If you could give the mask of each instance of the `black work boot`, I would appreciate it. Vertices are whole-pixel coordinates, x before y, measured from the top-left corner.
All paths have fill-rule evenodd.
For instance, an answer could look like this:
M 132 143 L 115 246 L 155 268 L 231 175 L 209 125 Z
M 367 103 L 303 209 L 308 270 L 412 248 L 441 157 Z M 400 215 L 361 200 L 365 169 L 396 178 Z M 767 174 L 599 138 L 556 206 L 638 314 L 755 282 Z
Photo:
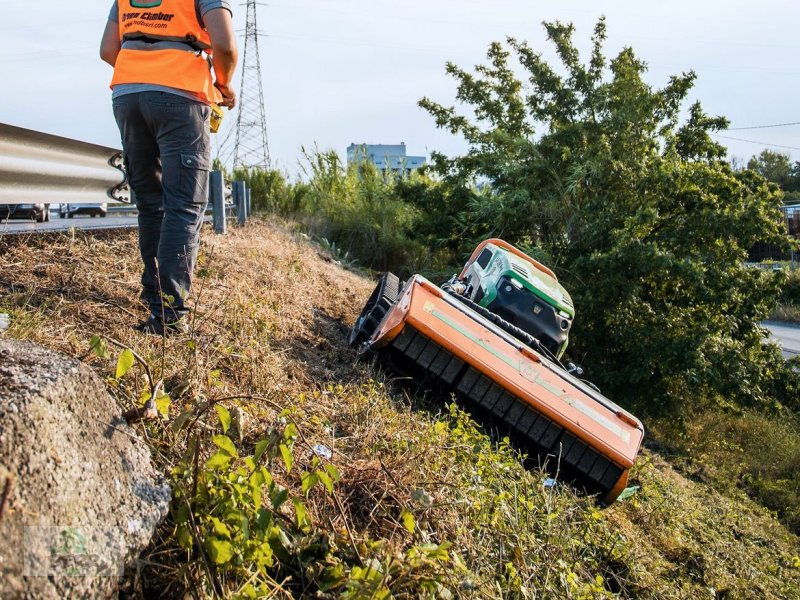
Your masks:
M 189 325 L 186 318 L 182 317 L 176 320 L 164 322 L 159 318 L 151 314 L 145 321 L 133 327 L 136 331 L 148 334 L 160 336 L 179 334 L 184 334 L 189 332 Z

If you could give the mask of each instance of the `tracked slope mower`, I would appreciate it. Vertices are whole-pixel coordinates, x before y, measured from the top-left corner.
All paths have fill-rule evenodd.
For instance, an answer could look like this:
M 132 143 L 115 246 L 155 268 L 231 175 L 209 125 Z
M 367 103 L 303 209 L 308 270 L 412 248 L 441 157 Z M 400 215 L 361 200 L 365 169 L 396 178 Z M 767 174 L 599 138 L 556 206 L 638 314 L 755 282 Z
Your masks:
M 575 313 L 571 299 L 551 270 L 500 239 L 489 239 L 478 246 L 460 274 L 439 287 L 417 274 L 402 284 L 391 272 L 383 275 L 350 332 L 349 341 L 363 353 L 376 353 L 395 369 L 428 382 L 436 391 L 453 394 L 474 413 L 500 428 L 550 471 L 592 494 L 599 494 L 604 503 L 612 503 L 627 484 L 629 470 L 637 455 L 645 432 L 640 421 L 602 395 L 593 385 L 580 379 L 581 370 L 570 363 L 560 363 Z

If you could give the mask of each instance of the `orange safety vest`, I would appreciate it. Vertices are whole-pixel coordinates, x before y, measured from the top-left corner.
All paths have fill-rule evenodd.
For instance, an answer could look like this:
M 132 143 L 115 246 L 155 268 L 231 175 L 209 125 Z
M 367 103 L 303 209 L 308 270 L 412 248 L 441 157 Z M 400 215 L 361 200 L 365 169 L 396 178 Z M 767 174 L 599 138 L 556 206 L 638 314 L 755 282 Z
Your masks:
M 148 44 L 153 49 L 121 49 L 116 61 L 111 86 L 130 83 L 162 85 L 191 92 L 210 103 L 219 103 L 223 98 L 214 86 L 210 67 L 211 45 L 210 36 L 201 23 L 197 12 L 195 0 L 118 0 L 120 42 L 139 40 L 147 42 L 171 41 L 187 43 L 187 50 L 170 48 L 160 49 L 158 43 Z

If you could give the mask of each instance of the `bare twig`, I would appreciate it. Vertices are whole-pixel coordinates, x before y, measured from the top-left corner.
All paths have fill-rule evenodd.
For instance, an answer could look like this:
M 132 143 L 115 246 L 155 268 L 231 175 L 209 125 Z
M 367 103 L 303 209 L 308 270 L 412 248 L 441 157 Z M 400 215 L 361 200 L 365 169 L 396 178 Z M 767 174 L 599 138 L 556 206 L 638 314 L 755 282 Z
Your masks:
M 116 303 L 102 297 L 97 294 L 91 294 L 90 298 L 102 304 L 106 304 L 122 311 L 135 318 L 139 318 L 140 317 L 131 311 Z

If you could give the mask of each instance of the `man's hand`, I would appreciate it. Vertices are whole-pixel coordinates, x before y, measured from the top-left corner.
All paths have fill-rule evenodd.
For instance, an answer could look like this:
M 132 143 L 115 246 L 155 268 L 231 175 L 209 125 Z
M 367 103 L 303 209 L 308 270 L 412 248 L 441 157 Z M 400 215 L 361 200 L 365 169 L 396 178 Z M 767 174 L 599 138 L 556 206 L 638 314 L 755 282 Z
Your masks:
M 235 107 L 237 98 L 235 93 L 233 89 L 227 85 L 223 84 L 215 83 L 215 87 L 219 90 L 223 97 L 223 100 L 218 104 L 221 106 L 227 107 L 229 111 Z

